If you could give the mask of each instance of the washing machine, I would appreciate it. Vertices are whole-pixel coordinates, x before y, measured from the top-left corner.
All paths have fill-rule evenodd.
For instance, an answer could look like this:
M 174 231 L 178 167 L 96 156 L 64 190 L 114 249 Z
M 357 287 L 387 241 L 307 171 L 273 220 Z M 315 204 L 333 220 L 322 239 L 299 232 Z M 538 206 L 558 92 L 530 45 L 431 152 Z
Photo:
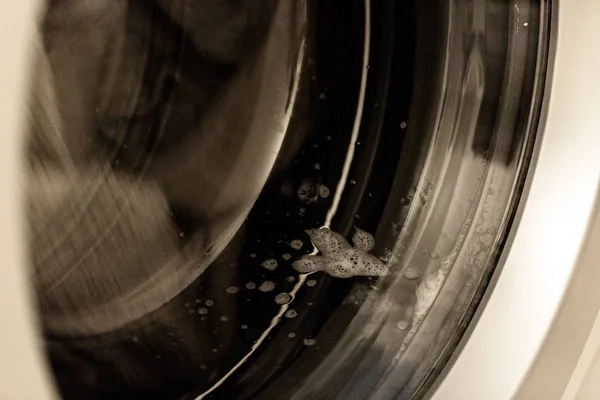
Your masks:
M 1 251 L 4 267 L 1 292 L 0 395 L 7 399 L 439 399 L 600 399 L 600 269 L 600 220 L 598 189 L 600 178 L 600 54 L 594 41 L 600 37 L 600 3 L 594 0 L 263 0 L 24 0 L 5 6 L 1 13 L 2 83 Z

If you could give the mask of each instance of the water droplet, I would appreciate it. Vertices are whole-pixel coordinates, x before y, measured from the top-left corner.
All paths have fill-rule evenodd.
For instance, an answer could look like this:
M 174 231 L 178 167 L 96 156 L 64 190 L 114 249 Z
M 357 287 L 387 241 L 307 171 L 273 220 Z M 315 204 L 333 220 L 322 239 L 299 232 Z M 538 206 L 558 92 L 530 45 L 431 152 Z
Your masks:
M 293 276 L 289 276 L 285 278 L 286 282 L 290 283 L 295 281 L 295 277 Z
M 313 279 L 311 279 L 306 281 L 306 286 L 311 287 L 313 287 L 317 285 L 317 281 Z
M 276 260 L 274 259 L 268 259 L 262 262 L 261 266 L 271 271 L 275 270 L 277 268 L 278 264 Z
M 290 244 L 290 246 L 292 249 L 299 250 L 303 247 L 303 243 L 302 240 L 296 239 L 297 240 L 293 240 Z
M 303 342 L 305 346 L 312 346 L 316 344 L 316 340 L 315 339 L 305 338 Z
M 291 331 L 288 335 L 288 338 L 294 338 L 296 337 L 296 333 L 292 332 Z
M 208 314 L 209 310 L 207 308 L 201 307 L 202 308 L 198 308 L 197 312 L 199 313 L 197 314 L 204 315 Z
M 237 286 L 230 286 L 226 288 L 226 292 L 230 294 L 233 294 L 238 293 L 239 289 Z
M 308 204 L 313 203 L 317 200 L 316 197 L 316 186 L 313 180 L 308 178 L 303 180 L 298 188 L 297 193 L 298 199 Z
M 256 288 L 256 284 L 254 282 L 250 281 L 245 284 L 245 286 L 248 290 L 252 290 Z
M 330 195 L 330 191 L 328 187 L 324 185 L 320 185 L 319 188 L 319 196 L 322 198 L 326 198 Z
M 286 293 L 281 293 L 276 295 L 275 300 L 276 303 L 281 305 L 290 303 L 292 301 L 292 297 L 290 294 Z
M 257 256 L 257 254 L 255 253 L 251 253 L 250 256 L 252 258 L 256 258 Z
M 286 318 L 290 318 L 291 319 L 297 317 L 298 313 L 294 309 L 290 309 L 286 311 L 285 316 Z
M 412 280 L 416 280 L 416 279 L 420 278 L 421 274 L 420 270 L 416 267 L 412 266 L 408 266 L 404 271 L 403 274 L 405 278 Z
M 224 315 L 220 317 L 220 320 L 224 322 L 227 322 L 228 321 L 228 317 L 225 315 Z
M 262 283 L 261 284 L 258 289 L 259 291 L 264 292 L 269 292 L 273 290 L 274 290 L 275 286 L 274 282 L 270 281 L 266 281 Z
M 402 129 L 406 129 L 407 127 L 407 123 L 404 121 L 402 121 L 400 125 L 401 130 Z
M 248 325 L 244 324 L 242 326 L 241 324 L 241 329 L 244 330 L 248 329 Z
M 282 257 L 281 255 L 282 259 L 286 260 L 290 260 L 292 258 L 291 254 L 285 253 L 287 254 L 283 254 Z
M 214 305 L 214 301 L 209 299 L 207 300 L 206 300 L 204 304 L 208 307 L 210 307 Z
M 408 329 L 409 325 L 410 324 L 406 321 L 400 321 L 396 324 L 399 330 L 404 330 Z

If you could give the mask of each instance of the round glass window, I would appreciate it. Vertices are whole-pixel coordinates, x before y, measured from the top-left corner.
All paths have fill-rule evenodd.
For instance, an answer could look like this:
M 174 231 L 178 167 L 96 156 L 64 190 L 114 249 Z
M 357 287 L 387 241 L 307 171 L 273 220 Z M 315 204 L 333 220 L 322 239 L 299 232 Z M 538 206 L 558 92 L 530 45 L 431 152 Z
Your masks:
M 535 153 L 551 46 L 551 8 L 548 2 L 473 0 L 378 1 L 114 0 L 106 1 L 48 0 L 39 24 L 31 81 L 30 120 L 26 150 L 28 234 L 33 283 L 49 362 L 63 398 L 259 399 L 386 399 L 422 397 L 453 352 L 485 290 L 516 218 L 526 176 Z

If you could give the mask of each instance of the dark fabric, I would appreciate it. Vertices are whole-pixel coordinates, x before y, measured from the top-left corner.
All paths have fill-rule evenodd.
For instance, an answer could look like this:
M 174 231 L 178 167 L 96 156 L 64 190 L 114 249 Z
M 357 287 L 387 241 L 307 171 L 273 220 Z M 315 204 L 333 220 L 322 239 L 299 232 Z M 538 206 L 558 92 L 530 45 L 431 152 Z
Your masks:
M 244 194 L 227 192 L 236 163 L 236 155 L 244 147 L 244 118 L 251 118 L 252 95 L 248 95 L 248 107 L 224 111 L 219 106 L 223 93 L 258 52 L 268 27 L 275 1 L 211 0 L 51 0 L 41 26 L 40 69 L 34 78 L 28 159 L 30 171 L 27 184 L 30 249 L 34 280 L 49 356 L 64 398 L 113 398 L 119 394 L 132 398 L 142 394 L 151 398 L 166 398 L 217 373 L 219 357 L 231 347 L 231 330 L 226 323 L 215 333 L 211 321 L 226 314 L 229 325 L 235 322 L 234 300 L 223 295 L 223 288 L 237 282 L 232 269 L 211 270 L 200 277 L 201 254 L 210 255 L 212 234 L 233 209 L 248 206 L 240 201 Z M 240 127 L 223 135 L 213 135 L 207 126 L 239 116 Z M 217 299 L 208 318 L 197 312 L 206 299 Z M 186 254 L 200 260 L 190 264 Z M 166 373 L 164 365 L 177 365 Z M 187 285 L 184 295 L 178 292 Z

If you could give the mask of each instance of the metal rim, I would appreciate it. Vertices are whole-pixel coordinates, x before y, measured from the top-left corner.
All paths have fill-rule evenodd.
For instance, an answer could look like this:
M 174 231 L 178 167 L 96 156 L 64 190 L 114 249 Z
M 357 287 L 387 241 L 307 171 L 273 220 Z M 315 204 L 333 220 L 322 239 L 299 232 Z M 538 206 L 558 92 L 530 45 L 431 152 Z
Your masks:
M 599 124 L 597 92 L 600 81 L 593 78 L 600 67 L 600 57 L 573 43 L 584 43 L 599 35 L 599 27 L 592 22 L 600 13 L 600 6 L 591 0 L 577 3 L 561 3 L 558 12 L 557 50 L 543 141 L 518 230 L 489 298 L 462 350 L 433 394 L 433 399 L 444 399 L 449 397 L 503 399 L 511 398 L 516 394 L 547 335 L 576 265 L 579 252 L 593 211 L 600 174 L 600 163 L 595 150 L 600 142 L 596 128 Z

